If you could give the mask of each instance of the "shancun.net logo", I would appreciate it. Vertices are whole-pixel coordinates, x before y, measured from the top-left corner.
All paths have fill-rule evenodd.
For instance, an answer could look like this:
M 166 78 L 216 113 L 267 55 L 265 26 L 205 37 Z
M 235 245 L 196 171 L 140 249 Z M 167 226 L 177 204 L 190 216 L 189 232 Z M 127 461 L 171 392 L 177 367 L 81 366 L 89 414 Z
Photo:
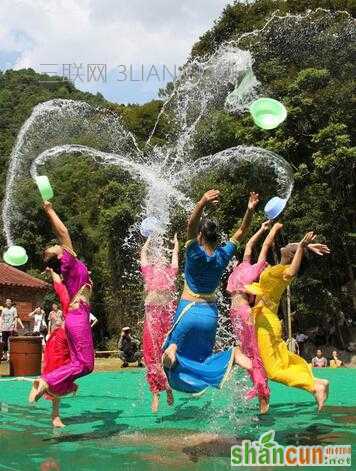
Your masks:
M 258 441 L 243 440 L 241 445 L 236 445 L 231 448 L 231 466 L 351 466 L 351 445 L 303 446 L 284 446 L 275 441 L 275 430 L 269 430 L 261 435 Z

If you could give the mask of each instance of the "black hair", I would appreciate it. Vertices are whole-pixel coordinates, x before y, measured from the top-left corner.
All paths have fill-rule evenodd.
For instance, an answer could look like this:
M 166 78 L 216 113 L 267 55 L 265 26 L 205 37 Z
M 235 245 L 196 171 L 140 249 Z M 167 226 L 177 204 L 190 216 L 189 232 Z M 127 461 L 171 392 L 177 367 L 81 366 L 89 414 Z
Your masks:
M 53 271 L 59 275 L 61 274 L 60 262 L 58 258 L 55 256 L 44 262 L 45 266 L 50 268 L 54 270 Z
M 206 243 L 211 244 L 213 245 L 218 243 L 219 237 L 219 227 L 217 222 L 213 220 L 207 218 L 202 220 L 201 221 L 199 225 L 198 232 L 200 232 Z

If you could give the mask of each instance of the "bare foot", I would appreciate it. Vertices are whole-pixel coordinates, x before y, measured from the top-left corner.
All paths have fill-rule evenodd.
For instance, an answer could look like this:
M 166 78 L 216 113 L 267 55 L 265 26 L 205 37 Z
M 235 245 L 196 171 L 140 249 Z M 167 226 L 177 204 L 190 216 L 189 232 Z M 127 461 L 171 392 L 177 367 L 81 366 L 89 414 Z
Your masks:
M 48 389 L 48 384 L 41 378 L 34 380 L 29 396 L 29 403 L 33 403 L 39 400 L 42 396 Z
M 172 368 L 176 361 L 176 359 L 177 345 L 172 343 L 165 351 L 163 354 L 162 358 L 162 362 L 164 367 L 169 369 Z
M 267 399 L 265 398 L 259 398 L 260 412 L 260 414 L 267 414 L 269 409 L 269 403 Z
M 36 402 L 35 401 L 35 400 L 37 393 L 39 385 L 39 380 L 37 379 L 33 381 L 31 390 L 28 399 L 30 403 Z
M 54 427 L 61 428 L 65 427 L 65 426 L 61 420 L 59 416 L 57 416 L 52 418 L 52 423 Z
M 250 370 L 252 367 L 252 363 L 250 359 L 244 354 L 242 352 L 240 348 L 238 347 L 236 347 L 234 353 L 234 362 L 241 367 L 247 369 L 245 370 Z
M 153 393 L 153 396 L 151 404 L 151 409 L 153 413 L 157 413 L 159 405 L 159 394 L 157 393 Z
M 315 381 L 315 389 L 314 396 L 316 400 L 317 404 L 317 409 L 319 413 L 323 407 L 326 400 L 328 396 L 329 388 L 329 382 L 326 380 L 318 379 L 316 380 Z
M 173 391 L 170 389 L 166 391 L 167 397 L 167 403 L 170 407 L 171 406 L 174 404 L 174 400 Z

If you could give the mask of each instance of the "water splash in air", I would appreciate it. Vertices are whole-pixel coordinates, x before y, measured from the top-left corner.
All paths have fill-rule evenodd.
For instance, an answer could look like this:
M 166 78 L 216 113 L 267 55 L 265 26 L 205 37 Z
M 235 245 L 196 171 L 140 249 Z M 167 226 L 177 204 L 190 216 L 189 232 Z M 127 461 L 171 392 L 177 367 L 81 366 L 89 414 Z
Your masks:
M 274 13 L 260 29 L 242 34 L 230 42 L 220 45 L 209 57 L 189 59 L 169 92 L 146 143 L 139 145 L 134 136 L 127 130 L 120 117 L 112 111 L 96 108 L 86 103 L 70 100 L 56 99 L 37 105 L 20 130 L 10 157 L 3 208 L 3 224 L 8 246 L 15 243 L 15 229 L 21 228 L 21 213 L 15 193 L 21 181 L 30 176 L 46 173 L 46 164 L 70 156 L 74 159 L 87 157 L 97 164 L 120 167 L 145 186 L 146 194 L 141 214 L 137 215 L 136 225 L 128 229 L 128 243 L 135 243 L 137 231 L 142 218 L 154 215 L 160 222 L 157 247 L 163 250 L 165 236 L 168 232 L 177 207 L 187 212 L 192 208 L 191 189 L 199 178 L 209 172 L 232 171 L 241 166 L 250 168 L 252 181 L 255 174 L 268 174 L 269 184 L 273 183 L 274 193 L 286 199 L 290 197 L 293 186 L 293 172 L 291 166 L 280 156 L 275 153 L 258 147 L 238 145 L 207 156 L 200 155 L 195 144 L 200 127 L 213 111 L 225 111 L 233 114 L 238 118 L 246 110 L 254 99 L 268 92 L 268 84 L 259 83 L 261 65 L 277 57 L 286 66 L 302 62 L 308 65 L 309 58 L 319 54 L 319 65 L 332 69 L 332 56 L 347 48 L 355 33 L 353 20 L 347 12 L 334 12 L 319 9 L 300 15 L 289 15 L 281 16 L 279 12 Z M 160 129 L 160 140 L 155 139 Z M 162 138 L 163 129 L 168 129 Z M 159 126 L 163 120 L 166 126 Z M 339 28 L 335 32 L 336 21 Z

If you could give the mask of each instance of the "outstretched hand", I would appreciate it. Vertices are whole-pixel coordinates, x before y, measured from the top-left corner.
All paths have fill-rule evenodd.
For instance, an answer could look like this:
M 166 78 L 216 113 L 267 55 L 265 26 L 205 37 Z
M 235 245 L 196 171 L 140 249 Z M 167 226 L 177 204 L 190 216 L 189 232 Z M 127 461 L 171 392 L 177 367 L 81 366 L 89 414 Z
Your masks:
M 311 251 L 320 256 L 322 256 L 326 254 L 330 254 L 330 250 L 328 246 L 324 244 L 318 243 L 311 243 L 313 244 L 309 244 L 307 248 Z
M 254 210 L 259 202 L 259 194 L 251 191 L 248 203 L 248 209 L 250 210 Z
M 216 206 L 218 205 L 220 196 L 220 191 L 218 190 L 213 189 L 208 191 L 203 195 L 201 202 L 205 205 L 204 206 L 210 203 Z
M 306 233 L 302 240 L 301 239 L 300 244 L 304 247 L 306 247 L 312 242 L 316 239 L 317 235 L 312 231 L 309 231 L 311 232 Z
M 45 212 L 47 212 L 52 209 L 53 209 L 52 203 L 49 201 L 44 201 L 43 204 L 43 208 Z
M 261 226 L 261 230 L 264 232 L 268 231 L 270 229 L 271 223 L 272 221 L 270 220 L 266 220 L 268 221 L 263 222 Z

